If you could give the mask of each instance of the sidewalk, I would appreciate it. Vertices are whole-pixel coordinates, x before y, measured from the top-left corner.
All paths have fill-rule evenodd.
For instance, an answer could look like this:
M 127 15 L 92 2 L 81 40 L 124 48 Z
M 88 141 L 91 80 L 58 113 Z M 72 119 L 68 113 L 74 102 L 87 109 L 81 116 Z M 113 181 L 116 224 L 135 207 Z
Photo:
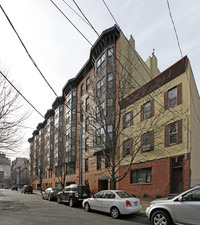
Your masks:
M 146 211 L 146 207 L 148 207 L 150 203 L 153 199 L 149 198 L 140 198 L 141 203 L 142 207 L 142 210 L 136 214 L 142 216 L 146 216 L 145 211 Z M 33 190 L 33 193 L 36 194 L 41 195 L 41 192 L 38 190 Z
M 150 204 L 150 202 L 154 199 L 148 198 L 140 198 L 141 203 L 142 207 L 142 210 L 140 212 L 136 213 L 141 216 L 146 216 L 146 209 Z

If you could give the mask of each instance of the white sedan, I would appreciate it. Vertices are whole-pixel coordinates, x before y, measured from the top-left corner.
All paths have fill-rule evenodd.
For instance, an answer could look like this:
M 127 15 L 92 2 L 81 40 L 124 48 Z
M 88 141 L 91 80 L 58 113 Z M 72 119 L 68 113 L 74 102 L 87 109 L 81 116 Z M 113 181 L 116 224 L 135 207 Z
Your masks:
M 114 219 L 118 218 L 121 214 L 132 214 L 140 211 L 142 207 L 139 199 L 135 198 L 131 195 L 121 190 L 105 190 L 99 192 L 93 197 L 84 200 L 82 204 L 86 211 L 90 211 L 90 209 L 110 213 L 111 215 Z

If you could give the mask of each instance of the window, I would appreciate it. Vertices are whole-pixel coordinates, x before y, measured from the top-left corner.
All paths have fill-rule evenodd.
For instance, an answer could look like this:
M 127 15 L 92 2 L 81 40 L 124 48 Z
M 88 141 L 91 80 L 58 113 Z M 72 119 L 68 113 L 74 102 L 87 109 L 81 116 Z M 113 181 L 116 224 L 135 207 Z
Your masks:
M 111 73 L 110 72 L 107 76 L 107 85 L 108 89 L 114 88 L 113 87 L 113 74 Z
M 182 197 L 182 201 L 196 201 L 200 202 L 200 188 L 190 191 L 184 195 Z
M 182 120 L 180 120 L 175 122 L 174 122 L 165 126 L 165 147 L 170 146 L 176 144 L 178 144 L 182 142 Z
M 103 198 L 104 192 L 105 191 L 102 191 L 98 193 L 93 197 L 98 198 Z
M 72 138 L 76 138 L 75 137 L 76 132 L 75 134 L 76 130 L 76 129 L 73 125 L 73 127 L 71 127 L 71 134 Z
M 112 99 L 107 99 L 107 107 L 112 107 L 113 105 L 113 99 L 111 98 Z
M 105 88 L 104 83 L 105 85 L 105 77 L 103 77 L 97 84 L 96 88 L 97 94 L 100 94 L 104 92 Z
M 176 144 L 177 142 L 177 122 L 169 124 L 168 128 L 169 136 L 169 145 Z
M 154 99 L 151 99 L 153 100 L 147 102 L 141 106 L 141 121 L 143 121 L 143 120 L 154 116 Z
M 85 172 L 88 172 L 88 159 L 85 159 Z
M 71 98 L 71 94 L 69 94 L 66 99 L 67 104 L 70 104 Z
M 129 139 L 123 142 L 123 156 L 127 156 L 131 154 L 132 154 L 132 145 L 133 139 L 131 139 L 133 138 Z
M 102 102 L 97 106 L 96 107 L 96 119 L 100 118 L 104 116 L 105 102 L 104 100 L 103 102 Z
M 103 127 L 98 129 L 97 129 L 95 133 L 95 144 L 98 145 L 102 145 L 103 144 L 105 140 L 103 139 L 105 139 L 104 128 Z
M 89 103 L 89 96 L 86 100 L 86 111 L 88 111 L 90 106 Z
M 89 138 L 86 138 L 85 141 L 85 151 L 88 151 L 89 147 Z
M 82 84 L 81 87 L 81 96 L 83 96 L 84 92 L 84 84 Z
M 100 170 L 101 168 L 101 155 L 99 153 L 97 156 L 97 170 Z
M 71 155 L 74 156 L 75 156 L 76 150 L 76 149 L 75 145 L 72 145 L 71 148 Z
M 172 107 L 173 106 L 177 105 L 177 87 L 174 88 L 168 91 L 168 108 Z
M 146 102 L 148 103 L 144 104 L 144 119 L 148 118 L 149 116 L 150 118 L 151 110 L 151 106 L 150 102 Z
M 89 129 L 89 118 L 86 118 L 85 125 L 85 130 L 88 131 Z
M 63 108 L 62 104 L 59 108 L 59 116 L 62 116 L 63 114 Z
M 182 103 L 182 84 L 180 84 L 175 87 L 171 89 L 164 93 L 164 108 L 167 109 L 180 104 Z
M 76 109 L 72 109 L 72 120 L 76 120 Z
M 50 123 L 53 127 L 54 123 L 54 118 L 52 116 L 50 119 Z
M 150 131 L 148 132 L 147 132 L 143 134 L 142 133 L 141 140 L 141 147 L 142 151 L 144 151 L 153 150 L 154 148 L 154 131 Z
M 67 164 L 66 173 L 67 175 L 72 174 L 76 173 L 75 172 L 75 163 L 69 163 L 71 164 Z
M 131 170 L 130 173 L 130 183 L 151 183 L 152 181 L 152 168 L 143 168 L 145 169 Z
M 106 64 L 105 59 L 105 52 L 97 61 L 96 65 L 97 67 L 97 73 L 98 73 L 104 68 Z
M 129 127 L 133 125 L 133 111 L 126 113 L 123 117 L 123 128 L 125 128 Z
M 104 198 L 109 199 L 114 199 L 115 198 L 115 194 L 114 193 L 110 191 L 106 191 L 104 197 Z
M 107 54 L 108 58 L 113 57 L 113 48 L 112 48 L 108 49 L 108 50 Z
M 72 101 L 73 103 L 76 102 L 76 90 L 72 92 Z
M 90 77 L 88 77 L 86 81 L 86 90 L 88 91 L 90 84 Z
M 113 125 L 107 125 L 107 132 L 109 139 L 107 140 L 112 140 L 113 138 Z

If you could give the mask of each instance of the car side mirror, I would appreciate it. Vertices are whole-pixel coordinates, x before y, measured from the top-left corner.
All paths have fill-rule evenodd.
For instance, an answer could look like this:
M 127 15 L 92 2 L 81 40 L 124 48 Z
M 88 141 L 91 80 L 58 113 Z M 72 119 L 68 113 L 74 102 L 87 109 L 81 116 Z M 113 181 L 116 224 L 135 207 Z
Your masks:
M 182 197 L 181 195 L 178 199 L 179 202 L 182 202 Z

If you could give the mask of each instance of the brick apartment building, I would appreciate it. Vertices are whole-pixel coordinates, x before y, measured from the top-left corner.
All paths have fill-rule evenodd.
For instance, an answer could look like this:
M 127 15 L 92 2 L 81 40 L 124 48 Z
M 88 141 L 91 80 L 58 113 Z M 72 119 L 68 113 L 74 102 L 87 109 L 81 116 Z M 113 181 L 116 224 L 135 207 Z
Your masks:
M 121 113 L 126 114 L 126 109 L 133 106 L 131 100 L 129 105 L 129 98 L 135 90 L 138 90 L 157 76 L 160 72 L 157 67 L 157 59 L 153 54 L 145 63 L 135 49 L 135 41 L 131 36 L 128 41 L 116 25 L 104 31 L 91 48 L 90 55 L 88 60 L 77 75 L 66 83 L 62 91 L 62 96 L 56 98 L 52 105 L 45 115 L 45 120 L 39 124 L 32 137 L 28 140 L 30 144 L 30 172 L 32 180 L 32 184 L 35 189 L 41 188 L 44 189 L 49 186 L 64 186 L 72 183 L 85 184 L 89 183 L 91 191 L 94 193 L 103 189 L 110 189 L 111 185 L 111 180 L 119 178 L 126 166 L 127 160 L 122 157 L 122 141 L 124 137 L 124 132 L 129 130 L 121 125 Z M 136 189 L 130 190 L 129 173 L 124 179 L 116 184 L 117 188 L 122 188 L 121 184 L 126 184 L 122 187 L 132 193 Z M 119 103 L 124 101 L 125 106 L 121 112 Z M 134 167 L 135 161 L 128 161 Z M 135 193 L 142 194 L 139 190 Z

